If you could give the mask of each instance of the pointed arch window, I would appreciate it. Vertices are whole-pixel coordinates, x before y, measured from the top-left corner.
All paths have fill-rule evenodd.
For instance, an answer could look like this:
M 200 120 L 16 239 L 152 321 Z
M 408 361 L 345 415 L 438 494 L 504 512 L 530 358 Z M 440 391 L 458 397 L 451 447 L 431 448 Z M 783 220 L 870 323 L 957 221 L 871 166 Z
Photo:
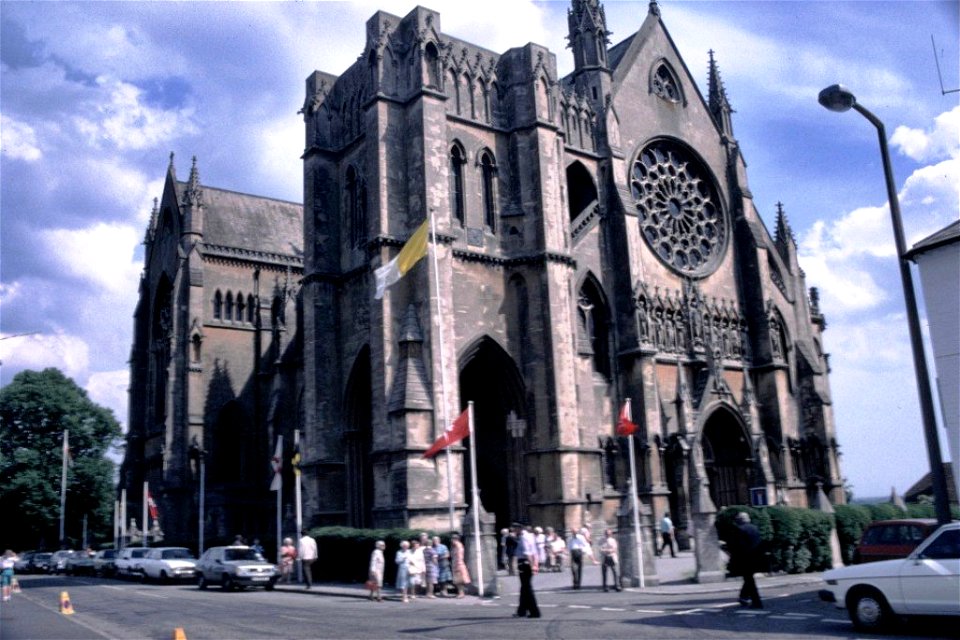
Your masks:
M 424 49 L 424 60 L 426 80 L 426 86 L 437 89 L 440 85 L 440 77 L 439 56 L 437 48 L 433 42 L 428 42 Z
M 214 294 L 213 305 L 213 318 L 216 320 L 221 320 L 223 312 L 223 298 L 221 293 L 218 289 Z
M 452 212 L 455 219 L 459 222 L 461 226 L 465 224 L 464 174 L 465 154 L 461 146 L 456 142 L 452 147 L 450 153 L 450 172 L 451 180 L 450 191 Z
M 652 92 L 659 97 L 669 102 L 676 103 L 681 102 L 682 96 L 679 83 L 675 75 L 668 65 L 664 62 L 657 66 L 652 78 L 651 87 Z
M 236 320 L 242 323 L 244 319 L 245 305 L 243 294 L 238 291 L 236 299 Z
M 496 184 L 495 186 L 497 172 L 496 165 L 492 156 L 489 152 L 485 151 L 480 155 L 480 162 L 482 179 L 484 222 L 491 232 L 496 232 Z
M 254 323 L 255 317 L 255 307 L 253 295 L 251 294 L 247 296 L 247 322 Z
M 224 309 L 224 320 L 229 321 L 233 321 L 233 297 L 232 293 L 228 291 L 225 298 Z

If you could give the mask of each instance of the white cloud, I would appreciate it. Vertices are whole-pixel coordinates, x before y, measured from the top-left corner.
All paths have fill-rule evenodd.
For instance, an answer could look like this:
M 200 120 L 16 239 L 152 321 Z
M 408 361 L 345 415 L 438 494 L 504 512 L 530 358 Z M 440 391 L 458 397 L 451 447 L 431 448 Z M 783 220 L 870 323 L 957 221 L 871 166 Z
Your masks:
M 136 287 L 141 266 L 132 260 L 134 252 L 142 232 L 128 225 L 109 223 L 98 223 L 93 226 L 78 230 L 62 229 L 41 230 L 40 234 L 47 245 L 49 254 L 59 265 L 63 272 L 102 288 L 109 292 L 128 292 Z
M 890 143 L 899 149 L 900 153 L 920 162 L 927 162 L 948 157 L 955 159 L 960 157 L 960 104 L 951 110 L 936 117 L 932 129 L 923 130 L 902 126 L 897 127 L 890 139 Z
M 90 145 L 97 147 L 108 145 L 123 150 L 150 149 L 161 143 L 166 143 L 178 136 L 197 132 L 197 128 L 193 121 L 193 109 L 189 107 L 176 111 L 153 108 L 143 103 L 141 90 L 134 85 L 100 76 L 96 82 L 106 95 L 88 114 L 77 116 L 74 120 L 75 127 L 87 140 Z
M 5 156 L 12 159 L 19 159 L 32 162 L 38 160 L 42 157 L 42 153 L 38 145 L 35 130 L 29 125 L 4 114 L 0 114 L 0 151 Z
M 122 423 L 126 432 L 129 373 L 127 369 L 98 372 L 91 374 L 84 386 L 89 396 L 95 403 L 113 410 L 115 417 Z
M 56 367 L 75 380 L 85 378 L 89 367 L 89 349 L 85 340 L 79 336 L 63 333 L 31 335 L 0 341 L 0 360 L 5 368 L 20 370 L 26 369 L 39 370 L 49 367 Z

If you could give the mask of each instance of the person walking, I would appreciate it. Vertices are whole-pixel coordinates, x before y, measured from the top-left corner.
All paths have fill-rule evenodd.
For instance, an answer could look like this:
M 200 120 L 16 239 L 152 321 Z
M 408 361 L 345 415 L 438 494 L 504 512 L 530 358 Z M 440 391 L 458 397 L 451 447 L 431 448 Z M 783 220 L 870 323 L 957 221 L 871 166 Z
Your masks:
M 396 588 L 400 591 L 402 602 L 408 603 L 409 574 L 410 544 L 407 540 L 402 540 L 395 556 L 395 563 L 397 567 L 396 582 Z
M 581 586 L 583 567 L 583 559 L 585 551 L 588 545 L 583 535 L 584 534 L 568 531 L 567 549 L 570 555 L 570 564 L 573 582 L 573 589 L 578 590 Z
M 761 598 L 754 577 L 758 566 L 761 541 L 759 530 L 750 520 L 749 514 L 740 511 L 735 517 L 735 528 L 732 532 L 732 538 L 729 543 L 731 574 L 743 576 L 743 583 L 739 596 L 739 603 L 741 607 L 749 606 L 755 609 L 763 609 Z
M 369 599 L 379 602 L 383 601 L 381 592 L 383 581 L 385 562 L 384 555 L 385 543 L 383 540 L 376 540 L 374 549 L 371 553 L 368 571 L 368 584 L 370 587 Z
M 519 542 L 515 530 L 508 530 L 504 543 L 507 565 L 508 575 L 512 576 L 516 574 L 517 568 L 517 559 Z
M 410 600 L 415 599 L 420 587 L 424 584 L 424 580 L 426 569 L 424 554 L 424 550 L 418 539 L 411 540 L 408 562 L 408 568 L 410 584 Z
M 606 529 L 604 536 L 600 546 L 601 559 L 602 587 L 604 592 L 608 592 L 607 579 L 608 569 L 612 575 L 612 584 L 615 591 L 620 592 L 621 591 L 618 542 L 614 536 L 611 529 Z
M 439 570 L 437 581 L 439 589 L 439 595 L 446 596 L 448 586 L 453 580 L 451 568 L 451 560 L 449 548 L 443 544 L 439 536 L 433 536 L 433 546 L 437 559 Z
M 17 556 L 12 550 L 7 549 L 0 560 L 0 584 L 2 584 L 2 601 L 10 601 L 14 576 L 14 568 L 17 560 Z
M 660 530 L 662 541 L 661 545 L 657 553 L 658 558 L 662 553 L 664 548 L 670 547 L 671 557 L 676 557 L 674 546 L 674 527 L 668 511 L 661 520 L 660 525 Z
M 457 591 L 457 598 L 463 598 L 465 586 L 471 583 L 471 578 L 465 562 L 465 551 L 459 534 L 455 533 L 451 535 L 451 561 L 453 578 L 453 582 Z
M 318 557 L 318 553 L 317 544 L 314 538 L 304 531 L 299 541 L 298 554 L 301 562 L 305 584 L 305 588 L 309 590 L 312 586 L 312 566 Z
M 294 563 L 297 556 L 297 552 L 296 548 L 293 544 L 292 538 L 288 537 L 284 540 L 280 550 L 281 558 L 280 563 L 281 581 L 286 584 L 290 584 Z
M 539 558 L 537 548 L 536 538 L 529 526 L 525 527 L 516 526 L 515 530 L 518 540 L 516 557 L 517 563 L 517 571 L 520 581 L 520 596 L 517 610 L 513 617 L 524 617 L 537 618 L 541 617 L 533 588 L 532 578 L 539 570 Z
M 436 550 L 427 534 L 422 534 L 421 539 L 421 546 L 423 550 L 423 555 L 425 567 L 425 576 L 424 574 L 426 598 L 435 598 L 435 592 L 436 586 L 439 580 L 439 559 L 437 555 Z

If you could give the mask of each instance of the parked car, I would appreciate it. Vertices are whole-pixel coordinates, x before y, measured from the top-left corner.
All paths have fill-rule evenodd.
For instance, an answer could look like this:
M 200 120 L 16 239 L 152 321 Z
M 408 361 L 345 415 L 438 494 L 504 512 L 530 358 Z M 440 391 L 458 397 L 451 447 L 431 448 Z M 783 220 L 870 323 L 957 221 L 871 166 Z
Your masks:
M 145 555 L 151 550 L 147 547 L 126 547 L 119 552 L 115 561 L 116 571 L 116 575 L 120 576 L 135 577 L 142 577 L 142 572 L 140 566 L 140 562 Z
M 114 576 L 116 573 L 116 558 L 119 552 L 115 549 L 105 549 L 97 552 L 93 559 L 93 563 L 94 573 L 98 576 Z
M 193 580 L 196 575 L 196 559 L 190 550 L 182 547 L 160 547 L 151 549 L 140 562 L 140 567 L 145 579 L 152 579 L 166 582 L 170 580 Z
M 868 525 L 862 534 L 860 542 L 853 552 L 853 563 L 857 564 L 906 557 L 937 528 L 937 521 L 933 519 L 898 519 L 892 520 L 876 521 Z
M 92 575 L 94 572 L 94 565 L 93 561 L 95 553 L 92 551 L 75 551 L 66 561 L 64 572 L 69 575 Z
M 905 558 L 874 562 L 829 570 L 822 575 L 828 587 L 820 591 L 820 599 L 835 603 L 838 608 L 846 608 L 853 623 L 859 630 L 874 631 L 886 628 L 896 616 L 917 615 L 960 616 L 960 522 L 953 522 L 941 526 Z
M 69 559 L 75 552 L 74 550 L 60 550 L 53 553 L 49 561 L 48 570 L 49 573 L 57 574 L 66 572 L 67 563 Z
M 14 565 L 14 572 L 23 574 L 31 572 L 30 564 L 32 559 L 36 552 L 32 551 L 27 551 L 18 555 Z
M 220 584 L 224 590 L 239 589 L 249 586 L 262 586 L 267 590 L 273 590 L 279 575 L 275 566 L 265 561 L 260 553 L 247 546 L 221 546 L 208 548 L 197 563 L 198 585 L 200 589 L 206 589 L 209 584 Z
M 53 554 L 49 552 L 38 552 L 30 559 L 29 573 L 46 573 L 50 572 L 50 562 Z

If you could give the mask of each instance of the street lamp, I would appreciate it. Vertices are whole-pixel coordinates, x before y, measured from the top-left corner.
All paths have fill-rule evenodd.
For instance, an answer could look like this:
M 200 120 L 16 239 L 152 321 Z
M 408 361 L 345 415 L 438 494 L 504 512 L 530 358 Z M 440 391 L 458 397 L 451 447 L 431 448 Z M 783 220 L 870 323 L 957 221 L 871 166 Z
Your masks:
M 951 520 L 946 487 L 927 366 L 920 328 L 915 292 L 910 267 L 905 255 L 906 251 L 902 221 L 883 123 L 874 114 L 858 103 L 851 91 L 843 85 L 835 84 L 822 90 L 818 96 L 819 104 L 832 111 L 845 112 L 852 108 L 862 115 L 876 127 L 878 134 L 899 265 L 907 312 L 909 329 L 926 443 L 934 495 L 934 504 L 938 522 L 943 525 Z

